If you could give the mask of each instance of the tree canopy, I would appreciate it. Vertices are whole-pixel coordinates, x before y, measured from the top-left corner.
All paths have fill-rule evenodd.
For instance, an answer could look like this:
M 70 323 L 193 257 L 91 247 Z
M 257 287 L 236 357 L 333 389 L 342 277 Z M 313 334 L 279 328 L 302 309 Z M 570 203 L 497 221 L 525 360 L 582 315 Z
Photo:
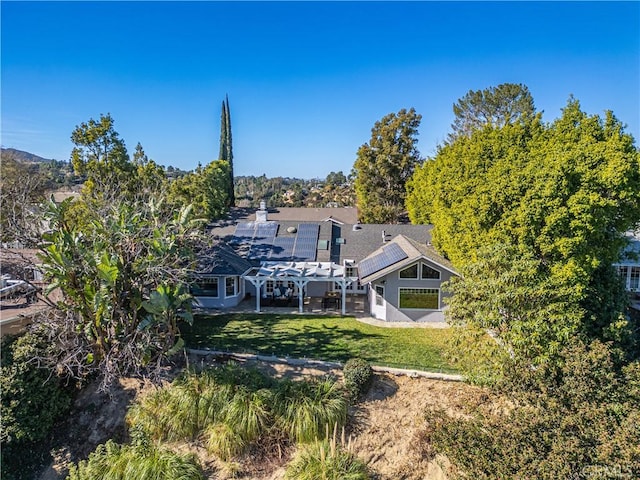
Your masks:
M 221 120 L 220 147 L 219 155 L 218 159 L 226 161 L 229 165 L 229 169 L 228 173 L 229 179 L 227 183 L 227 197 L 229 204 L 228 206 L 235 206 L 233 154 L 230 111 L 228 95 L 222 103 Z
M 506 125 L 530 120 L 535 111 L 533 98 L 526 85 L 506 83 L 497 86 L 475 91 L 471 90 L 453 105 L 455 119 L 452 125 L 452 132 L 449 136 L 449 142 L 461 136 L 470 136 L 474 130 L 481 129 L 486 126 L 499 128 Z
M 33 206 L 44 201 L 48 181 L 35 164 L 26 163 L 17 159 L 11 151 L 3 151 L 2 158 L 2 174 L 0 178 L 0 242 L 11 242 L 18 241 L 29 246 L 36 244 L 39 240 L 38 224 L 34 220 Z
M 400 215 L 404 212 L 406 191 L 405 185 L 421 161 L 417 145 L 418 128 L 422 117 L 413 108 L 409 110 L 403 109 L 397 113 L 390 113 L 375 123 L 371 131 L 371 140 L 360 147 L 353 168 L 355 176 L 355 188 L 361 222 L 367 223 L 397 223 Z
M 536 342 L 544 348 L 535 355 L 550 355 L 565 340 L 578 333 L 608 340 L 620 339 L 621 332 L 629 333 L 622 317 L 624 302 L 611 265 L 616 262 L 626 241 L 623 233 L 639 224 L 640 217 L 640 178 L 639 157 L 632 137 L 624 132 L 622 124 L 608 111 L 604 118 L 584 114 L 577 100 L 570 98 L 559 119 L 544 125 L 540 119 L 477 130 L 441 148 L 434 159 L 426 162 L 409 182 L 407 204 L 411 220 L 415 223 L 434 223 L 433 242 L 461 271 L 464 278 L 454 290 L 457 296 L 450 310 L 453 319 L 485 328 L 508 327 L 509 332 Z M 509 245 L 508 256 L 488 252 L 496 244 Z M 559 321 L 553 321 L 554 306 L 565 313 Z M 561 295 L 563 306 L 552 301 L 554 291 Z M 515 345 L 502 328 L 502 340 Z M 510 314 L 516 307 L 520 320 Z M 481 292 L 474 285 L 487 284 Z
M 191 298 L 183 289 L 189 278 L 195 231 L 189 217 L 190 206 L 177 212 L 169 219 L 153 198 L 144 203 L 121 202 L 104 206 L 100 211 L 88 210 L 82 223 L 68 221 L 69 199 L 58 206 L 51 202 L 47 215 L 51 231 L 45 235 L 46 245 L 40 255 L 42 269 L 49 284 L 47 293 L 60 292 L 50 300 L 55 303 L 57 313 L 45 321 L 50 340 L 59 347 L 51 359 L 63 375 L 82 379 L 92 373 L 99 373 L 105 386 L 122 375 L 135 373 L 145 367 L 157 365 L 181 347 L 177 325 L 179 319 L 190 321 Z

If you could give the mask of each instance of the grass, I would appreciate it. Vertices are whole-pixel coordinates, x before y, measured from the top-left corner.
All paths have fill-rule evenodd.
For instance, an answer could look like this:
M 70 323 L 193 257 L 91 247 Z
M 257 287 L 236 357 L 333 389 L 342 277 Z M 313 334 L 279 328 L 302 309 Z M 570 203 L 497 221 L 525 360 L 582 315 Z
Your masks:
M 457 372 L 443 357 L 444 346 L 451 336 L 449 329 L 409 328 L 388 328 L 378 327 L 359 322 L 352 317 L 305 316 L 255 313 L 257 314 L 227 314 L 195 317 L 193 326 L 183 325 L 181 330 L 188 348 L 205 348 L 240 353 L 244 352 L 260 354 L 343 362 L 354 357 L 360 357 L 376 365 L 451 373 Z

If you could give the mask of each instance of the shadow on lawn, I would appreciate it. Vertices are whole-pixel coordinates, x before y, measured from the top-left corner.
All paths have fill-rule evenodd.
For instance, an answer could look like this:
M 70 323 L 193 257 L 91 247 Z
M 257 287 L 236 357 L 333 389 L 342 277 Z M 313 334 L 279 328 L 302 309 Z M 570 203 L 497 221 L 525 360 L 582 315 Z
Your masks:
M 381 341 L 385 338 L 377 334 L 365 333 L 355 328 L 342 328 L 338 325 L 331 325 L 318 318 L 317 326 L 301 323 L 300 327 L 290 323 L 284 327 L 281 323 L 292 320 L 292 316 L 276 315 L 263 315 L 255 317 L 230 315 L 207 317 L 197 317 L 193 326 L 181 325 L 180 329 L 188 347 L 195 348 L 208 348 L 239 353 L 245 352 L 269 355 L 328 360 L 343 361 L 356 356 L 369 360 L 365 346 L 370 342 Z

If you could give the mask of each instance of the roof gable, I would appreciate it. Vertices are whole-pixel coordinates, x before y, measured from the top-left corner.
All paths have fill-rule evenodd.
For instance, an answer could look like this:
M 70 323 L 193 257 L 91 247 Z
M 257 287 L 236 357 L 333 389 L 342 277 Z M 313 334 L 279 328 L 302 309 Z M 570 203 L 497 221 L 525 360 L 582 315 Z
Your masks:
M 417 260 L 424 259 L 437 266 L 447 270 L 456 275 L 458 275 L 450 262 L 439 254 L 432 246 L 420 243 L 402 235 L 396 235 L 392 240 L 369 255 L 359 263 L 359 267 L 362 265 L 369 266 L 371 262 L 375 268 L 368 268 L 363 271 L 359 268 L 360 273 L 360 281 L 363 283 L 368 283 L 407 266 Z M 389 257 L 387 253 L 390 248 L 396 250 L 401 250 L 404 254 L 397 253 Z M 388 261 L 376 262 L 376 258 L 381 255 Z

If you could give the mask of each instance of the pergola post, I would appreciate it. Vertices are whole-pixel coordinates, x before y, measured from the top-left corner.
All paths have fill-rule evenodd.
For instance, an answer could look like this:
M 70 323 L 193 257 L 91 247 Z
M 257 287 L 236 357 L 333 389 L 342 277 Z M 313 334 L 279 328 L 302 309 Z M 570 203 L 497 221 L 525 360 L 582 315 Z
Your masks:
M 256 312 L 259 313 L 261 312 L 261 289 L 262 285 L 267 281 L 265 280 L 261 280 L 257 279 L 254 277 L 245 276 L 244 278 L 246 278 L 256 289 Z
M 305 286 L 307 285 L 308 281 L 296 279 L 292 280 L 297 287 L 298 289 L 298 301 L 299 313 L 303 313 L 304 309 L 304 298 L 303 291 Z

